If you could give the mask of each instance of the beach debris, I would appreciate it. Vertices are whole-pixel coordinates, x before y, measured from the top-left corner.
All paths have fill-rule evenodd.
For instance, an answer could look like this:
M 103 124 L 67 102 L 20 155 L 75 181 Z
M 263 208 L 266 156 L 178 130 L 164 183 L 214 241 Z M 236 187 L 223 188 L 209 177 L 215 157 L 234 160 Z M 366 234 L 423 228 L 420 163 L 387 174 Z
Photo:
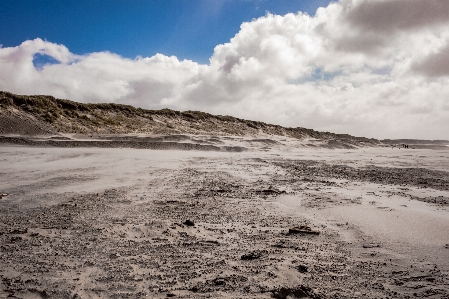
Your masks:
M 372 243 L 368 243 L 370 244 L 363 244 L 362 247 L 365 248 L 377 248 L 381 247 L 380 244 Z
M 272 292 L 273 294 L 273 298 L 279 299 L 296 298 L 305 298 L 316 297 L 314 296 L 313 295 L 313 291 L 308 287 L 304 286 L 300 286 L 297 288 L 284 288 L 284 287 L 277 290 L 273 290 Z
M 275 188 L 272 187 L 274 186 L 269 186 L 269 188 L 268 189 L 258 190 L 255 191 L 256 193 L 264 195 L 276 195 L 285 194 L 288 193 L 284 190 L 282 190 L 282 191 Z
M 220 243 L 218 241 L 214 240 L 203 240 L 198 242 L 195 244 L 200 244 L 205 246 L 209 246 L 220 245 Z
M 449 249 L 449 243 L 444 246 L 446 247 L 444 248 Z
M 188 219 L 189 220 L 186 220 L 183 224 L 187 226 L 194 226 L 195 225 L 194 222 Z
M 18 242 L 22 240 L 22 237 L 18 236 L 14 236 L 10 238 L 10 243 L 13 243 Z
M 8 196 L 8 193 L 0 193 L 0 199 L 2 199 L 4 197 Z
M 306 234 L 319 235 L 320 233 L 319 231 L 315 231 L 311 229 L 311 227 L 303 225 L 300 225 L 302 226 L 290 228 L 288 233 L 291 234 Z
M 245 254 L 241 256 L 241 260 L 251 260 L 258 259 L 269 252 L 265 251 L 267 250 L 256 250 L 249 253 Z
M 235 290 L 236 286 L 240 286 L 249 280 L 247 277 L 240 275 L 233 274 L 229 276 L 222 276 L 211 279 L 205 281 L 201 281 L 191 288 L 189 290 L 195 293 L 197 292 L 204 293 L 209 292 L 214 289 L 217 290 L 222 289 L 220 290 L 228 291 Z
M 308 267 L 306 265 L 300 264 L 302 265 L 299 265 L 295 267 L 300 273 L 304 273 L 308 272 Z
M 215 286 L 221 286 L 225 285 L 226 282 L 224 278 L 216 278 L 213 280 L 212 281 Z
M 12 234 L 24 234 L 28 233 L 28 229 L 26 228 L 14 228 L 16 229 L 12 229 L 9 233 Z
M 109 255 L 110 260 L 111 259 L 115 259 L 120 257 L 121 255 L 118 253 L 113 253 Z

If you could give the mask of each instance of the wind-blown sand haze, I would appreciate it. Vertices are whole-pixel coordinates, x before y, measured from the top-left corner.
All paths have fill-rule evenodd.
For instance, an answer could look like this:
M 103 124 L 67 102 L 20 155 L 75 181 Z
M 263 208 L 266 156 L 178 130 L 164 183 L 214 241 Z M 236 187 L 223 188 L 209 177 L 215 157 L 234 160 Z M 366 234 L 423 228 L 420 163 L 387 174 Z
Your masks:
M 345 149 L 312 148 L 306 145 L 312 141 L 273 136 L 270 142 L 253 142 L 254 138 L 215 136 L 212 143 L 245 149 L 239 152 L 188 150 L 162 150 L 88 147 L 78 148 L 42 147 L 5 144 L 0 148 L 1 193 L 8 193 L 1 201 L 1 295 L 23 298 L 308 298 L 448 298 L 449 266 L 449 178 L 448 171 L 449 151 L 422 149 L 409 150 L 389 147 L 373 147 Z M 211 140 L 209 136 L 195 136 L 198 142 Z

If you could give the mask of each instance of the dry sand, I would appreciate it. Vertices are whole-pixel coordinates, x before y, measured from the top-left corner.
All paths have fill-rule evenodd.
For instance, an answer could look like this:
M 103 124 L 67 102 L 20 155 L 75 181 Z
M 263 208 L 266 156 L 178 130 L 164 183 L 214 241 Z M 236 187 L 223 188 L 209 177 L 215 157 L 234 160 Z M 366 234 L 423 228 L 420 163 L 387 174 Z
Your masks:
M 215 151 L 77 147 L 61 148 L 2 144 L 0 148 L 0 193 L 9 193 L 0 200 L 0 298 L 361 298 L 449 298 L 449 150 L 409 150 L 393 148 L 327 149 L 305 146 L 320 140 L 263 139 L 218 136 L 194 140 L 200 144 L 211 144 L 221 148 Z M 289 233 L 289 229 L 303 226 L 320 234 Z M 240 152 L 220 150 L 227 146 L 247 149 Z

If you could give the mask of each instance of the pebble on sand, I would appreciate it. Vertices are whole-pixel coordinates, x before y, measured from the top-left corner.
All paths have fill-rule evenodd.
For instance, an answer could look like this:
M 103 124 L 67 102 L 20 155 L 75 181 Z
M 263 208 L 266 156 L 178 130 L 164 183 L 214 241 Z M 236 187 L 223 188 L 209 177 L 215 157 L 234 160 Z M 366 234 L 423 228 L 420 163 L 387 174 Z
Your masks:
M 193 221 L 189 220 L 186 220 L 183 224 L 187 226 L 194 226 L 195 225 Z

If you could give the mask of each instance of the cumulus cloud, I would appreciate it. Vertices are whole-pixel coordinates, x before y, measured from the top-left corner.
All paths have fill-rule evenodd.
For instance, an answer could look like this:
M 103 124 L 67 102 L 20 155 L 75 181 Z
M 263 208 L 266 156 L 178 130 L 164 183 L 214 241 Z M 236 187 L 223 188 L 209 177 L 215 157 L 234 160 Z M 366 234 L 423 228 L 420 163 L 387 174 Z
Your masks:
M 449 76 L 449 41 L 445 46 L 438 50 L 434 53 L 427 55 L 423 60 L 418 62 L 413 65 L 413 69 L 418 72 L 426 76 L 431 77 L 438 77 Z
M 384 35 L 392 34 L 400 30 L 414 30 L 429 26 L 447 23 L 449 12 L 449 2 L 445 0 L 434 0 L 420 1 L 398 0 L 394 1 L 388 0 L 378 0 L 376 1 L 342 1 L 343 7 L 348 10 L 346 17 L 350 24 L 366 32 L 373 32 L 380 33 Z
M 219 114 L 225 114 L 289 126 L 299 126 L 327 131 L 379 138 L 422 138 L 449 139 L 449 106 L 449 2 L 444 0 L 341 0 L 319 9 L 313 17 L 300 12 L 282 16 L 270 14 L 242 24 L 239 32 L 227 44 L 217 45 L 208 65 L 158 54 L 152 57 L 128 59 L 109 52 L 92 53 L 81 56 L 73 54 L 64 46 L 38 39 L 27 41 L 16 47 L 0 48 L 0 89 L 23 94 L 48 94 L 83 102 L 109 102 L 126 103 L 145 108 L 158 109 L 167 107 L 181 110 L 194 109 Z M 33 64 L 33 58 L 36 53 L 50 56 L 59 62 L 36 68 Z
M 198 72 L 199 64 L 189 61 L 179 61 L 175 56 L 169 57 L 159 54 L 149 58 L 126 59 L 115 54 L 106 52 L 92 53 L 84 56 L 80 56 L 70 53 L 65 46 L 44 41 L 39 38 L 31 41 L 26 41 L 19 46 L 12 48 L 3 48 L 0 52 L 0 62 L 1 66 L 0 79 L 0 88 L 14 92 L 28 94 L 50 94 L 55 96 L 83 102 L 117 102 L 133 104 L 139 106 L 159 108 L 158 103 L 171 96 L 182 86 L 185 80 L 193 77 Z M 46 65 L 36 68 L 33 64 L 33 58 L 36 53 L 44 54 L 55 58 L 60 63 Z

